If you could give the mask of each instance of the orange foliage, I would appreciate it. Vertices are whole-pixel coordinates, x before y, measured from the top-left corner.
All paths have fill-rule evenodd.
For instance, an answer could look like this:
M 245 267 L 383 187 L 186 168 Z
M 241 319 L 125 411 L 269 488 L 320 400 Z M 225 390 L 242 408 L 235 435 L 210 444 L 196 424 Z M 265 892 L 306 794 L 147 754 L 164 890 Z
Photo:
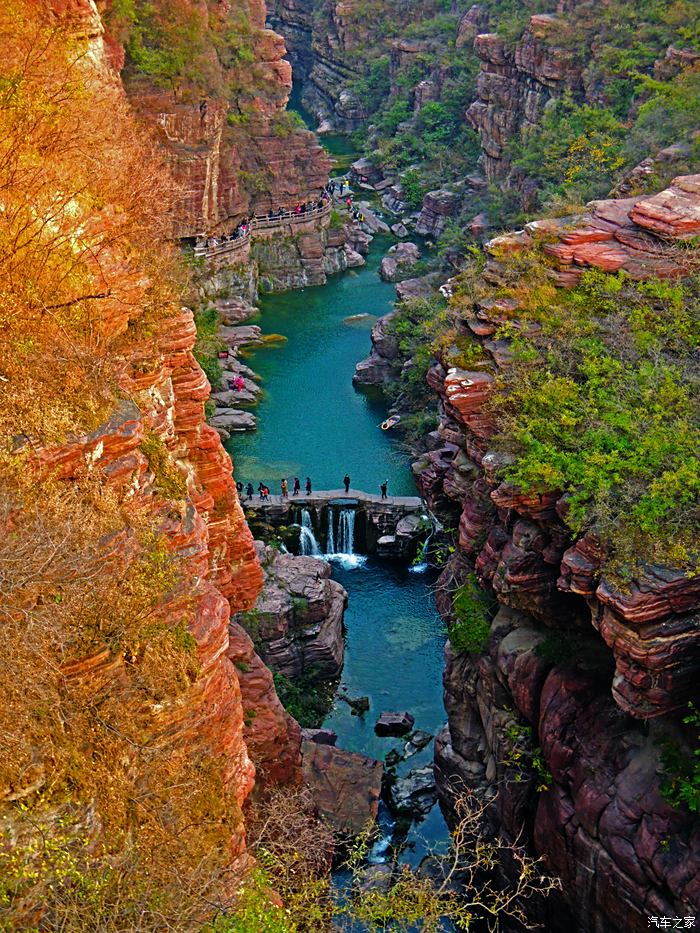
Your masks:
M 64 21 L 50 23 L 37 5 L 26 0 L 8 0 L 0 10 L 0 198 L 0 369 L 5 399 L 0 416 L 0 435 L 19 432 L 42 441 L 63 437 L 67 431 L 95 426 L 115 385 L 128 350 L 124 335 L 138 318 L 159 318 L 177 299 L 175 264 L 162 243 L 168 228 L 168 214 L 174 188 L 153 144 L 136 123 L 113 75 L 95 68 L 95 45 L 72 33 Z M 12 425 L 3 416 L 10 408 Z

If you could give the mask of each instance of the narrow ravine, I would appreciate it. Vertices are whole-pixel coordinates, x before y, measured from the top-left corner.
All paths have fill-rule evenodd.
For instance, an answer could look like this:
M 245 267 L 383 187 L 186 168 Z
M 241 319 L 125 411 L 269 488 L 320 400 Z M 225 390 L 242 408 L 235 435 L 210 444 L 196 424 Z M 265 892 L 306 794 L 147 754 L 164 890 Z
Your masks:
M 350 472 L 353 487 L 376 493 L 380 482 L 388 478 L 390 492 L 399 495 L 416 495 L 410 470 L 410 455 L 392 435 L 377 426 L 387 414 L 383 400 L 354 390 L 351 379 L 355 364 L 366 353 L 372 321 L 389 311 L 395 290 L 378 278 L 377 269 L 390 238 L 375 238 L 365 267 L 331 277 L 327 285 L 263 298 L 258 320 L 265 333 L 281 334 L 287 341 L 254 349 L 248 361 L 261 377 L 265 393 L 258 409 L 258 432 L 232 438 L 228 445 L 234 459 L 238 479 L 256 484 L 261 480 L 277 493 L 281 477 L 311 476 L 315 488 L 338 488 L 346 471 Z M 415 728 L 435 735 L 445 720 L 442 696 L 444 625 L 435 609 L 430 571 L 371 558 L 349 559 L 332 559 L 333 575 L 350 594 L 345 618 L 347 633 L 345 663 L 339 690 L 370 699 L 370 710 L 363 718 L 352 714 L 347 703 L 337 701 L 325 724 L 337 732 L 340 747 L 382 759 L 393 749 L 402 750 L 404 740 L 376 737 L 373 724 L 383 710 L 410 711 L 415 717 Z M 423 821 L 410 829 L 403 858 L 416 863 L 428 850 L 446 841 L 447 831 L 437 804 Z M 432 762 L 432 743 L 397 766 L 398 775 Z M 358 320 L 346 320 L 357 314 L 370 315 Z

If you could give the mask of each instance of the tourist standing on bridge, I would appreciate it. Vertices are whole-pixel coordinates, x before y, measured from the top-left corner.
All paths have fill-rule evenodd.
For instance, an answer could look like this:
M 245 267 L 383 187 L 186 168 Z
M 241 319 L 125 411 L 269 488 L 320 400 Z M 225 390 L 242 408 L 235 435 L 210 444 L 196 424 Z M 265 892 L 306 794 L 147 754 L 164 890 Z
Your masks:
M 258 489 L 259 496 L 261 500 L 264 498 L 264 489 L 265 489 L 264 485 L 261 480 L 259 484 Z
M 281 481 L 281 494 L 282 498 L 288 498 L 288 483 L 285 477 Z
M 263 486 L 262 495 L 263 502 L 264 501 L 270 501 L 269 498 L 269 489 L 267 486 Z
M 298 477 L 294 477 L 293 486 L 293 496 L 297 496 L 299 494 L 300 490 L 300 481 Z
M 346 473 L 343 480 L 346 495 L 349 491 L 350 483 L 350 478 L 349 474 Z
M 388 480 L 386 480 L 380 485 L 381 493 L 381 498 L 383 499 L 387 499 Z
M 246 489 L 246 493 L 248 500 L 253 500 L 254 490 L 253 486 L 251 482 L 248 482 Z
M 308 495 L 310 495 L 312 491 L 312 487 L 310 478 L 307 475 L 305 487 L 307 496 Z

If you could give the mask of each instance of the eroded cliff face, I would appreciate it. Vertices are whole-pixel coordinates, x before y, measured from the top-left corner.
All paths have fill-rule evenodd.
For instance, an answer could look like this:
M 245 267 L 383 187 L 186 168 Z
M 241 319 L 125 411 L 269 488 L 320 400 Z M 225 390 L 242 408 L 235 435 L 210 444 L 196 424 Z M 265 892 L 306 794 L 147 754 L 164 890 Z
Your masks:
M 486 363 L 474 372 L 434 365 L 427 378 L 440 397 L 440 425 L 429 450 L 414 466 L 418 484 L 430 505 L 459 524 L 458 547 L 438 586 L 438 607 L 451 619 L 451 592 L 473 572 L 491 587 L 500 605 L 483 654 L 458 653 L 447 645 L 444 683 L 448 725 L 436 742 L 436 765 L 442 800 L 449 814 L 451 795 L 469 788 L 494 800 L 494 825 L 511 840 L 524 831 L 564 887 L 546 908 L 547 929 L 599 931 L 620 927 L 633 931 L 647 929 L 647 915 L 694 916 L 699 904 L 700 823 L 692 811 L 671 807 L 662 794 L 664 744 L 679 737 L 679 715 L 696 695 L 700 656 L 697 622 L 700 590 L 696 576 L 668 567 L 645 565 L 626 586 L 612 579 L 605 566 L 606 543 L 591 530 L 575 542 L 567 520 L 567 499 L 556 493 L 527 496 L 499 477 L 504 455 L 493 446 L 496 423 L 492 400 L 495 381 L 509 369 L 509 341 L 498 328 L 525 326 L 517 316 L 518 301 L 501 293 L 505 260 L 537 245 L 553 260 L 551 272 L 561 288 L 575 285 L 584 269 L 623 270 L 633 279 L 678 277 L 688 272 L 688 254 L 673 243 L 700 229 L 698 176 L 677 178 L 668 189 L 654 196 L 592 203 L 585 215 L 535 223 L 488 243 L 484 277 L 492 292 L 463 311 L 458 326 L 482 343 Z
M 88 886 L 107 851 L 113 876 L 130 886 L 136 906 L 148 863 L 148 890 L 163 897 L 163 911 L 175 910 L 183 929 L 201 923 L 207 912 L 200 898 L 205 891 L 223 904 L 233 895 L 248 861 L 242 808 L 258 773 L 273 781 L 300 781 L 300 729 L 280 705 L 270 674 L 243 633 L 230 626 L 231 615 L 252 608 L 263 584 L 262 570 L 236 494 L 231 460 L 204 414 L 210 387 L 193 354 L 196 332 L 191 310 L 177 304 L 178 259 L 160 240 L 161 192 L 130 191 L 130 144 L 146 180 L 165 170 L 128 110 L 96 6 L 89 0 L 57 2 L 50 5 L 57 29 L 46 25 L 45 10 L 5 11 L 2 26 L 10 31 L 31 17 L 50 68 L 32 70 L 31 56 L 23 59 L 28 100 L 60 88 L 62 105 L 54 114 L 39 111 L 30 132 L 24 123 L 12 154 L 21 167 L 47 139 L 55 146 L 41 187 L 32 187 L 22 173 L 15 175 L 12 204 L 34 222 L 43 216 L 43 197 L 78 189 L 56 213 L 38 265 L 31 251 L 20 252 L 25 277 L 4 280 L 12 300 L 2 308 L 9 349 L 2 361 L 4 390 L 15 407 L 2 409 L 3 475 L 2 529 L 9 553 L 39 554 L 32 583 L 3 576 L 6 634 L 26 622 L 17 649 L 28 678 L 19 694 L 11 676 L 3 677 L 20 721 L 26 704 L 31 727 L 10 743 L 2 786 L 4 840 L 10 839 L 19 865 L 34 857 L 19 800 Z M 18 874 L 12 915 L 24 924 L 69 922 L 72 901 L 61 900 L 66 878 L 43 865 L 36 878 Z M 118 179 L 114 190 L 92 174 L 84 186 L 71 148 L 81 144 L 84 158 L 103 157 Z M 115 923 L 130 927 L 131 896 L 114 907 Z M 52 734 L 53 715 L 38 714 L 37 694 L 60 723 Z M 96 152 L 91 120 L 109 148 Z M 42 651 L 32 654 L 33 640 L 43 619 Z M 45 361 L 55 356 L 54 377 L 44 383 Z M 52 419 L 34 415 L 55 398 Z M 99 891 L 106 907 L 113 892 L 103 880 Z M 11 231 L 16 213 L 7 211 L 2 232 Z M 14 114 L 4 115 L 6 129 L 14 131 Z M 42 682 L 30 678 L 38 663 Z
M 474 36 L 474 51 L 481 64 L 477 82 L 477 98 L 468 109 L 467 117 L 480 136 L 483 168 L 487 178 L 492 181 L 506 175 L 509 167 L 504 160 L 505 149 L 508 143 L 520 134 L 534 131 L 548 100 L 568 90 L 580 97 L 583 93 L 583 64 L 566 46 L 566 21 L 562 16 L 542 14 L 532 17 L 521 39 L 511 49 L 502 37 L 494 33 L 484 33 Z
M 416 60 L 421 53 L 429 55 L 437 47 L 435 42 L 402 38 L 402 34 L 407 27 L 424 18 L 428 19 L 438 11 L 433 3 L 394 5 L 390 8 L 379 2 L 361 4 L 351 0 L 274 0 L 270 4 L 270 20 L 289 40 L 289 48 L 297 76 L 302 81 L 304 103 L 319 121 L 321 132 L 333 129 L 351 133 L 366 123 L 371 112 L 369 102 L 356 85 L 382 56 L 390 56 L 390 73 Z M 416 107 L 420 109 L 421 103 L 436 97 L 425 81 L 417 93 Z
M 292 74 L 283 38 L 265 27 L 266 10 L 262 0 L 238 0 L 224 4 L 208 0 L 189 0 L 189 8 L 214 25 L 206 51 L 218 80 L 197 84 L 192 78 L 173 90 L 162 88 L 162 82 L 130 65 L 128 54 L 123 72 L 127 93 L 136 111 L 154 128 L 167 153 L 170 168 L 182 194 L 173 215 L 174 236 L 185 237 L 231 231 L 242 219 L 280 207 L 285 209 L 318 198 L 327 180 L 329 161 L 314 136 L 288 119 L 285 110 L 292 84 Z M 227 34 L 246 40 L 237 58 L 226 51 Z M 162 16 L 169 16 L 164 6 Z

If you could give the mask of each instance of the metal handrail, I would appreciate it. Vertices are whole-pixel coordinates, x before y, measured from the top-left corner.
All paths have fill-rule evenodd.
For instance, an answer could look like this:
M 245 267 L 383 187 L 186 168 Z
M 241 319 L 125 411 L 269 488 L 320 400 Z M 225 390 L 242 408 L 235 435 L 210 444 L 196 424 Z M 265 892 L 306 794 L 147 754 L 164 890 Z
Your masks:
M 198 258 L 212 259 L 234 252 L 250 240 L 252 233 L 256 230 L 270 230 L 291 223 L 302 223 L 312 218 L 326 216 L 332 211 L 332 201 L 326 201 L 321 207 L 317 206 L 299 213 L 292 210 L 286 210 L 271 217 L 267 215 L 254 215 L 248 224 L 247 231 L 235 239 L 219 244 L 215 247 L 209 247 L 200 244 L 194 247 L 194 255 Z
M 332 203 L 329 201 L 324 203 L 321 207 L 316 206 L 303 212 L 297 213 L 291 210 L 286 210 L 271 217 L 267 215 L 255 215 L 251 222 L 252 229 L 267 229 L 276 227 L 288 223 L 300 223 L 314 217 L 321 217 L 329 214 L 332 209 Z
M 194 247 L 194 255 L 198 258 L 214 258 L 234 252 L 250 240 L 251 233 L 249 228 L 245 234 L 240 234 L 237 238 L 221 243 L 214 247 L 208 247 L 205 245 L 199 245 Z

